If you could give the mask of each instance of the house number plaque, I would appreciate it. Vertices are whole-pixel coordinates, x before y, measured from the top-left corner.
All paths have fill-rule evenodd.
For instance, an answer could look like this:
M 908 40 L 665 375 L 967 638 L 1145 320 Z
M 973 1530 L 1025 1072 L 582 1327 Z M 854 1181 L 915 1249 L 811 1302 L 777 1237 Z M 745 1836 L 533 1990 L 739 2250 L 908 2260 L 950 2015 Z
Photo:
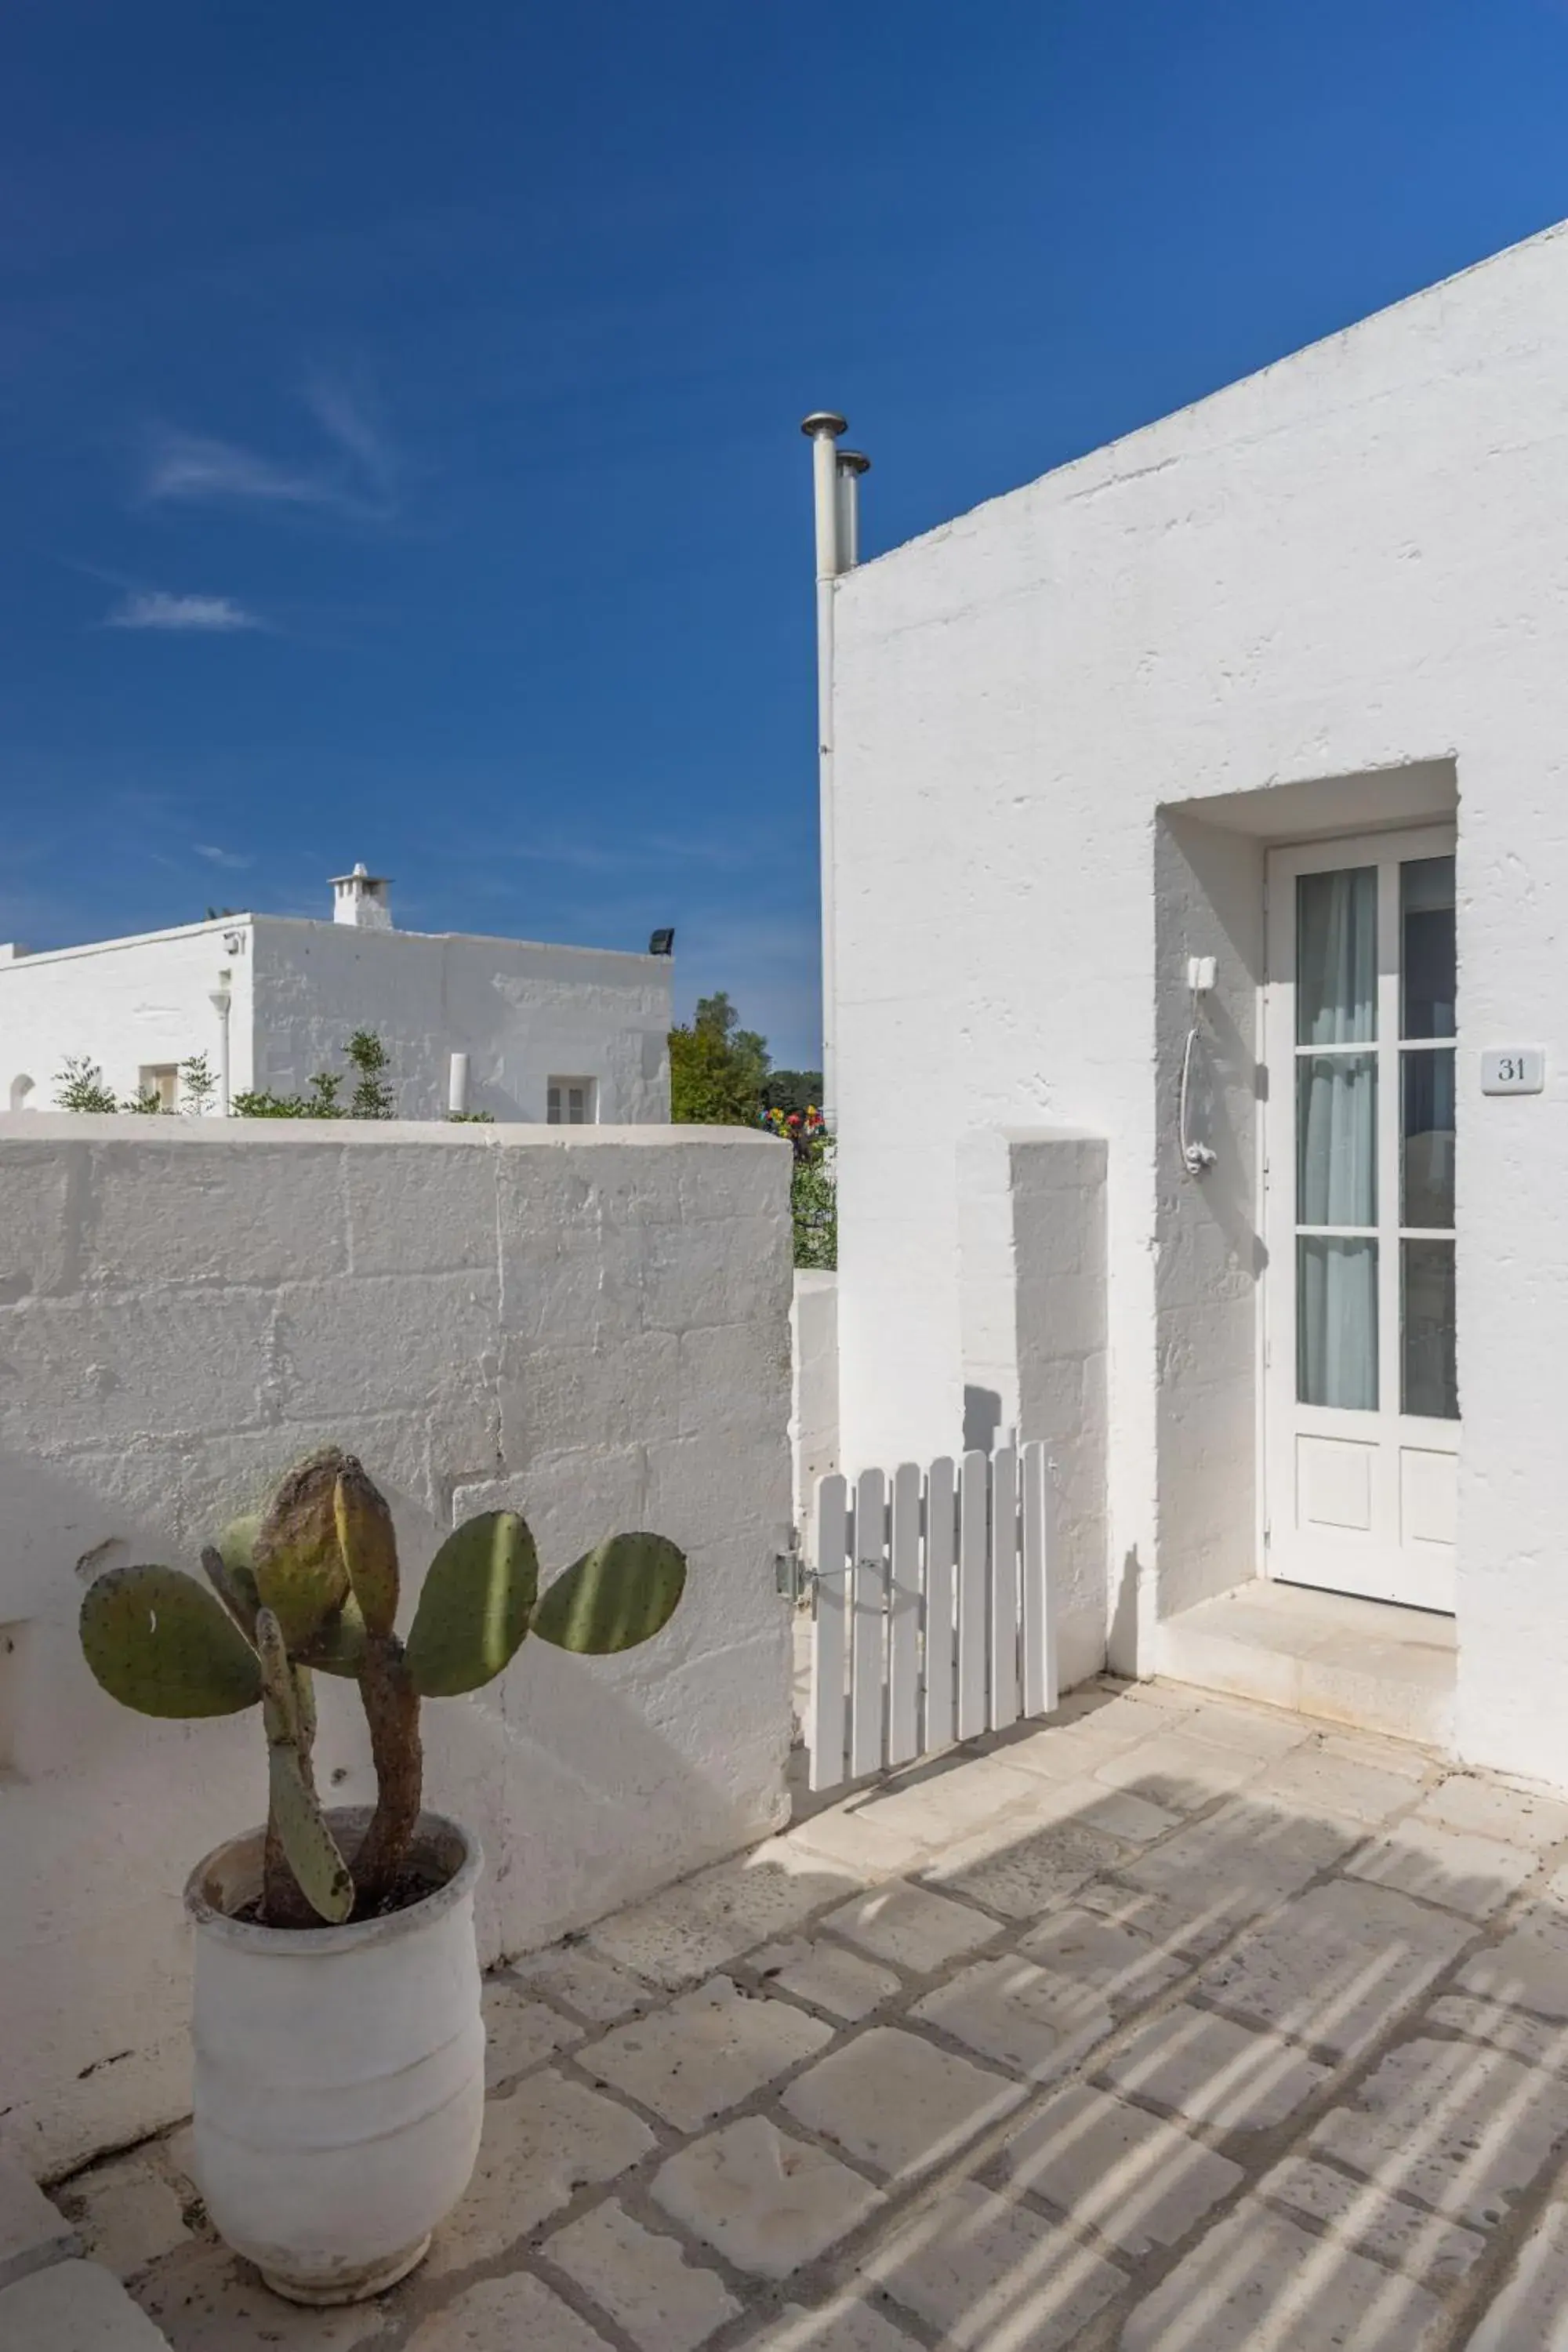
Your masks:
M 1484 1095 L 1541 1094 L 1544 1085 L 1544 1050 L 1539 1047 L 1513 1047 L 1483 1051 L 1481 1057 L 1481 1088 Z

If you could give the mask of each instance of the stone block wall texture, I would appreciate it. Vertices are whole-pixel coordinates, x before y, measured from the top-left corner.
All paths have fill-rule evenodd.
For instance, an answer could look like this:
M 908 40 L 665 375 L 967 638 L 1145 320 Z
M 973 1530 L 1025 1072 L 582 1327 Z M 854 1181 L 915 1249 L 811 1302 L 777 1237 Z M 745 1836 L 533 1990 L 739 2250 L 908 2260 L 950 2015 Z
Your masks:
M 187 1953 L 180 1889 L 199 1857 L 263 1813 L 266 1768 L 257 1717 L 158 1725 L 116 1707 L 87 1675 L 75 1637 L 81 1591 L 102 1568 L 152 1559 L 198 1571 L 199 1544 L 300 1454 L 331 1439 L 358 1450 L 394 1501 L 405 1562 L 405 1614 L 440 1534 L 471 1512 L 506 1505 L 527 1514 L 548 1576 L 616 1528 L 656 1528 L 689 1550 L 689 1596 L 664 1635 L 620 1660 L 582 1661 L 532 1643 L 485 1694 L 426 1707 L 427 1799 L 474 1824 L 488 1853 L 479 1923 L 485 1960 L 537 1946 L 764 1833 L 784 1813 L 790 1623 L 773 1591 L 772 1560 L 791 1518 L 788 1150 L 740 1130 L 335 1128 L 27 1115 L 0 1118 L 0 1972 L 5 1989 L 0 2137 L 41 2178 L 176 2117 L 188 2107 Z M 321 1775 L 339 1802 L 363 1801 L 374 1783 L 353 1692 L 323 1687 Z

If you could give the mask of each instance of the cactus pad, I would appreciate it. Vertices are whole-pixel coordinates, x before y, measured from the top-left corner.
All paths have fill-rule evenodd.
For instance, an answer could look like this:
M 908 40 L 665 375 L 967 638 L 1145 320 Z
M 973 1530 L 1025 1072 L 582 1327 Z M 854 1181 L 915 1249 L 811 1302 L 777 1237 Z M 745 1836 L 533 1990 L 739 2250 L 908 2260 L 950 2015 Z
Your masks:
M 381 1638 L 393 1633 L 399 1598 L 397 1550 L 391 1514 L 387 1503 L 355 1457 L 345 1457 L 335 1485 L 334 1511 L 340 1546 L 353 1593 L 368 1633 Z
M 156 1565 L 113 1570 L 98 1578 L 83 1598 L 79 1634 L 87 1664 L 103 1688 L 122 1704 L 152 1717 L 195 1717 L 237 1712 L 256 1704 L 261 1696 L 261 1674 L 257 1655 L 218 1601 L 184 1573 Z
M 338 1533 L 335 1507 L 336 1485 L 346 1458 L 338 1448 L 328 1448 L 295 1466 L 281 1482 L 255 1537 L 253 1560 L 256 1583 L 260 1601 L 277 1614 L 289 1649 L 297 1654 L 342 1606 L 351 1589 Z
M 298 1749 L 287 1741 L 273 1742 L 268 1748 L 268 1780 L 271 1816 L 289 1867 L 306 1900 L 323 1921 L 340 1925 L 351 1916 L 355 1899 L 354 1882 L 306 1778 Z
M 494 1678 L 509 1662 L 524 1636 L 537 1592 L 538 1563 L 533 1539 L 524 1521 L 516 1513 L 498 1512 L 477 1516 L 448 1536 L 437 1552 L 425 1580 L 406 1649 L 406 1664 L 416 1689 L 424 1696 L 456 1696 L 477 1689 Z
M 659 1536 L 640 1532 L 618 1534 L 583 1556 L 551 1585 L 533 1613 L 529 1631 L 560 1647 L 583 1654 L 605 1654 L 633 1647 L 657 1635 L 674 1612 L 685 1587 L 686 1557 L 674 1543 Z

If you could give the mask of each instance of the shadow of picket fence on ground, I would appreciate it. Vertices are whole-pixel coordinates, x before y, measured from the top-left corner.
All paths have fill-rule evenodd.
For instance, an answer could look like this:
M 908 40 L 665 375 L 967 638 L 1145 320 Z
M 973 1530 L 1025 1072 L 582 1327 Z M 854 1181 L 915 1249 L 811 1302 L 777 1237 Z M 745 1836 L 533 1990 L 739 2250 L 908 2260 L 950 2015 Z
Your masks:
M 1184 1692 L 1094 1688 L 1072 1696 L 1049 1723 L 974 1743 L 816 1811 L 783 1837 L 618 1915 L 492 1980 L 492 2127 L 474 2188 L 421 2274 L 353 2315 L 285 2313 L 188 2213 L 184 2242 L 121 2267 L 177 2352 L 373 2345 L 378 2352 L 1523 2352 L 1568 2278 L 1568 1805 L 1447 1769 L 1433 1756 Z M 91 2234 L 93 2174 L 61 2192 Z

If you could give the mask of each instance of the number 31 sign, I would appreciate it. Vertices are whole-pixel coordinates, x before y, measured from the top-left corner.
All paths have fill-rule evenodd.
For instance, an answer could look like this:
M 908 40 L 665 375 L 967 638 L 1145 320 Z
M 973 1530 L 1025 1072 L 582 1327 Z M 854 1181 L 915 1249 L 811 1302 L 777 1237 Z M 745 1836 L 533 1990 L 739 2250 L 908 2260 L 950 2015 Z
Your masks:
M 1485 1050 L 1481 1056 L 1481 1089 L 1484 1095 L 1537 1094 L 1544 1089 L 1544 1050 L 1536 1046 Z

